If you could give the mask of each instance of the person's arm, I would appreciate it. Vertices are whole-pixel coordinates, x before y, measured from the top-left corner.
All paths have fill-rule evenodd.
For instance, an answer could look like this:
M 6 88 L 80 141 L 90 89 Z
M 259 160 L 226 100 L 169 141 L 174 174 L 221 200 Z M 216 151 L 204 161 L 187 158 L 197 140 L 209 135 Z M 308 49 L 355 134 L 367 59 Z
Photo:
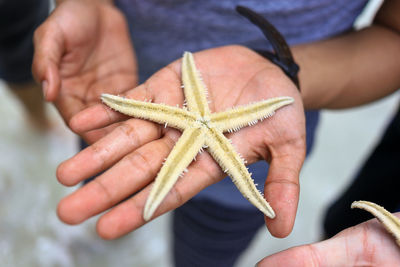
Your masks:
M 350 32 L 338 37 L 318 42 L 296 46 L 293 51 L 296 60 L 300 66 L 300 79 L 305 109 L 338 108 L 346 108 L 364 104 L 386 96 L 400 87 L 400 1 L 394 0 L 387 0 L 379 10 L 372 26 L 356 32 Z

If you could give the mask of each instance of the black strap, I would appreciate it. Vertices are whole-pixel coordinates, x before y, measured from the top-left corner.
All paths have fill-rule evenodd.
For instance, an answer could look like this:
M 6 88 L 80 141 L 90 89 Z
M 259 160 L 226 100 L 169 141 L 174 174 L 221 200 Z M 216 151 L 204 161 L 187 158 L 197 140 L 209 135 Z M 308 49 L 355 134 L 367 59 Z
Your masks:
M 245 17 L 262 31 L 264 35 L 271 44 L 274 51 L 274 53 L 264 50 L 254 50 L 258 53 L 280 67 L 284 72 L 295 84 L 300 91 L 300 86 L 299 82 L 298 77 L 299 66 L 295 62 L 289 47 L 282 35 L 279 32 L 270 22 L 259 14 L 250 9 L 246 7 L 241 6 L 237 6 L 236 11 L 241 15 Z

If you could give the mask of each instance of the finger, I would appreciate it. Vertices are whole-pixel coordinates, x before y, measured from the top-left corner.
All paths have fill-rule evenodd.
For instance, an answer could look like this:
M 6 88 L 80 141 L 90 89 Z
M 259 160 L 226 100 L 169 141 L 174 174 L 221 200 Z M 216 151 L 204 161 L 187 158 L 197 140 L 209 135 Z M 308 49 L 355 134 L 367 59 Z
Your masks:
M 75 132 L 79 134 L 85 132 L 104 127 L 113 123 L 119 122 L 127 119 L 127 116 L 115 111 L 108 107 L 104 104 L 97 104 L 90 107 L 79 112 L 72 117 L 69 124 L 70 128 Z M 148 91 L 144 85 L 142 85 L 137 87 L 122 95 L 128 98 L 133 99 L 144 101 L 150 101 L 151 97 Z
M 315 250 L 315 246 L 311 245 L 305 245 L 303 246 L 295 247 L 269 256 L 260 261 L 256 266 L 259 267 L 300 267 L 305 266 L 303 267 L 310 266 L 329 266 L 327 265 L 320 265 L 319 257 L 322 256 Z M 347 264 L 341 265 L 334 265 L 337 266 L 347 266 Z M 332 251 L 334 255 L 337 251 Z
M 84 139 L 87 144 L 91 145 L 98 141 L 115 130 L 117 128 L 125 122 L 120 122 L 122 123 L 115 123 L 106 127 L 99 129 L 92 130 L 87 132 L 79 133 L 80 136 Z
M 188 167 L 188 171 L 177 182 L 157 209 L 152 219 L 157 217 L 182 205 L 206 187 L 219 181 L 225 176 L 217 164 L 208 153 L 197 154 L 196 160 Z M 151 184 L 134 196 L 115 207 L 100 218 L 97 225 L 97 232 L 102 238 L 109 239 L 117 238 L 134 230 L 146 223 L 143 217 L 143 211 L 148 196 L 151 189 Z
M 60 183 L 69 186 L 75 185 L 80 182 L 108 168 L 128 153 L 159 137 L 161 133 L 159 126 L 153 123 L 141 120 L 131 119 L 122 124 L 109 134 L 91 146 L 90 146 L 83 150 L 73 157 L 62 163 L 57 170 L 57 177 Z
M 112 168 L 72 194 L 63 199 L 58 206 L 58 214 L 62 221 L 72 224 L 79 223 L 101 212 L 110 208 L 136 192 L 152 181 L 161 167 L 163 160 L 172 148 L 176 138 L 166 137 L 151 142 L 133 152 L 125 157 Z
M 259 267 L 293 267 L 324 266 L 328 267 L 331 266 L 356 266 L 359 264 L 355 264 L 354 259 L 349 258 L 348 251 L 344 248 L 346 247 L 341 240 L 334 239 L 314 244 L 299 246 L 272 255 L 265 258 L 256 265 Z M 371 266 L 365 262 L 361 260 L 365 255 L 359 254 L 357 256 L 360 261 L 364 263 L 363 266 Z M 357 250 L 356 245 L 354 250 Z
M 162 69 L 156 73 L 148 80 L 144 83 L 130 90 L 122 89 L 127 92 L 120 94 L 130 99 L 142 101 L 160 103 L 171 105 L 171 106 L 182 105 L 183 99 L 182 91 L 175 89 L 180 88 L 180 81 L 177 77 L 174 65 Z M 69 125 L 72 130 L 79 134 L 96 129 L 98 129 L 114 123 L 126 120 L 127 116 L 115 111 L 102 104 L 98 104 L 76 113 L 70 120 Z M 104 90 L 104 93 L 118 94 L 116 91 Z M 133 80 L 132 82 L 128 84 L 134 84 Z
M 296 148 L 292 147 L 289 149 L 290 153 L 281 153 L 277 155 L 273 155 L 270 166 L 264 189 L 264 195 L 275 211 L 276 217 L 273 219 L 266 218 L 267 227 L 273 236 L 278 237 L 285 237 L 290 234 L 293 227 L 297 209 L 300 188 L 299 185 L 299 178 L 301 167 L 304 161 L 305 149 L 302 144 Z
M 269 256 L 260 261 L 257 265 L 259 267 L 265 267 L 272 266 L 283 267 L 330 266 L 374 266 L 374 255 L 376 252 L 372 245 L 368 245 L 370 239 L 365 236 L 371 229 L 366 229 L 365 223 L 361 228 L 358 226 L 344 230 L 333 238 L 320 242 L 312 244 L 304 245 L 292 248 L 286 250 Z M 379 242 L 381 246 L 385 246 Z
M 197 156 L 197 161 L 192 162 L 188 169 L 189 171 L 177 182 L 156 211 L 154 218 L 162 214 L 180 206 L 206 187 L 219 181 L 225 176 L 218 165 L 207 152 Z M 150 188 L 149 186 L 130 199 L 120 204 L 104 215 L 98 220 L 97 230 L 100 236 L 106 239 L 111 239 L 119 237 L 138 228 L 146 223 L 143 219 L 143 211 L 146 200 L 149 193 Z
M 119 122 L 128 119 L 129 117 L 118 112 L 114 111 L 108 107 L 104 104 L 97 104 L 79 112 L 71 118 L 69 126 L 73 131 L 79 134 L 97 129 L 99 129 L 111 124 Z
M 34 40 L 34 48 L 35 48 L 32 66 L 33 75 L 36 81 L 42 85 L 43 93 L 46 101 L 53 101 L 56 99 L 61 83 L 58 68 L 63 54 L 65 50 L 63 37 L 61 29 L 56 25 L 50 17 L 47 21 L 42 24 L 35 32 L 33 40 Z

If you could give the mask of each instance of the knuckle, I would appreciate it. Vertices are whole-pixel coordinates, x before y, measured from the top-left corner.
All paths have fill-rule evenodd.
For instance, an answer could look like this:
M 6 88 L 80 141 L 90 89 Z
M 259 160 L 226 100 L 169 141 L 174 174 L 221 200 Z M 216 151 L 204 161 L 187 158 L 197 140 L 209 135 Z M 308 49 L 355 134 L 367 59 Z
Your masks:
M 152 173 L 155 171 L 152 171 L 153 169 L 151 165 L 149 157 L 146 154 L 139 150 L 138 150 L 133 153 L 127 156 L 126 159 L 127 160 L 129 161 L 132 166 L 135 166 L 136 170 L 142 173 Z
M 97 186 L 98 190 L 105 196 L 105 200 L 107 201 L 107 206 L 111 207 L 114 203 L 114 196 L 110 190 L 108 188 L 102 181 L 103 180 L 97 179 L 93 179 L 91 183 Z
M 140 137 L 135 126 L 127 124 L 128 123 L 122 123 L 118 128 L 119 130 L 126 139 L 132 144 L 136 147 L 137 146 L 140 144 L 141 144 Z
M 105 105 L 104 104 L 100 106 L 103 108 L 103 109 L 107 117 L 108 123 L 109 124 L 113 123 L 115 121 L 112 109 L 111 109 Z
M 170 193 L 171 196 L 174 203 L 174 206 L 177 207 L 182 206 L 180 205 L 184 204 L 185 200 L 183 196 L 183 194 L 179 188 L 180 187 L 175 186 L 171 188 Z
M 105 169 L 107 166 L 107 162 L 108 156 L 110 153 L 109 149 L 106 147 L 102 146 L 97 143 L 95 143 L 90 146 L 90 147 L 95 157 L 100 163 L 101 169 Z

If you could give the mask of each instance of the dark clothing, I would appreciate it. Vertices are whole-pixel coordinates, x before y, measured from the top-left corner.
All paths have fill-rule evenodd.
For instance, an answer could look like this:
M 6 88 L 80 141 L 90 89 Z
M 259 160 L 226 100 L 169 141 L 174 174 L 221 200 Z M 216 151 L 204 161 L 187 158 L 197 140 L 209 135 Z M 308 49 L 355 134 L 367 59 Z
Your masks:
M 256 233 L 264 223 L 264 215 L 258 209 L 248 209 L 230 208 L 209 200 L 190 200 L 182 206 L 174 211 L 173 218 L 173 252 L 175 266 L 179 267 L 190 266 L 196 267 L 209 266 L 227 267 L 233 266 L 242 252 L 246 249 Z
M 16 1 L 8 0 L 0 0 L 0 78 L 13 83 L 28 82 L 32 80 L 31 68 L 33 56 L 33 42 L 32 42 L 34 30 L 45 20 L 49 12 L 49 0 L 20 0 Z
M 351 210 L 350 208 L 351 202 L 359 200 L 366 200 L 371 201 L 383 206 L 391 212 L 395 212 L 400 206 L 400 196 L 399 192 L 400 184 L 400 107 L 382 138 L 350 186 L 329 208 L 324 219 L 324 229 L 326 237 L 330 237 L 347 228 L 358 224 L 373 217 L 368 213 L 359 209 Z

